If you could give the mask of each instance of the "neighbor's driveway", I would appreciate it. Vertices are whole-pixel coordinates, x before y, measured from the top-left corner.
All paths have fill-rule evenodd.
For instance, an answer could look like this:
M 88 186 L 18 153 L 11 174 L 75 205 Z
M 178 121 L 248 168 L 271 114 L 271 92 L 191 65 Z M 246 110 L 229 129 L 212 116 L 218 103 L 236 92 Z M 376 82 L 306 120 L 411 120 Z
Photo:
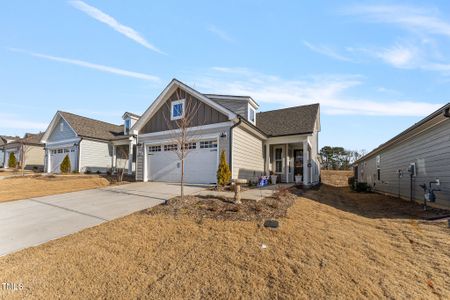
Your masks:
M 111 187 L 55 195 L 8 202 L 0 203 L 0 256 L 28 247 L 36 245 L 100 224 L 161 203 L 165 200 L 177 196 L 180 187 L 176 184 L 151 182 L 146 184 L 141 182 Z M 192 194 L 201 191 L 205 187 L 197 186 L 185 186 L 185 194 Z

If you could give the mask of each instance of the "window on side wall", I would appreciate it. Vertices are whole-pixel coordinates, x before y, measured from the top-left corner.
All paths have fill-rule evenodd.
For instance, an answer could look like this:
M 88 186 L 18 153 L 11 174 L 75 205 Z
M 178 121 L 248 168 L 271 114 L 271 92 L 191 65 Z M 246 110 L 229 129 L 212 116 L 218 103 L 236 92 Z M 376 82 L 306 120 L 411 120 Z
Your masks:
M 256 114 L 255 109 L 253 107 L 249 106 L 248 117 L 249 121 L 254 124 L 255 124 L 255 120 Z
M 183 99 L 175 101 L 174 100 L 171 104 L 171 120 L 176 120 L 180 119 L 184 117 L 184 108 L 185 100 Z
M 283 162 L 282 155 L 282 148 L 276 148 L 275 151 L 275 173 L 282 173 Z
M 131 125 L 131 121 L 130 119 L 126 119 L 124 125 L 125 129 L 125 133 L 128 134 L 131 126 L 129 125 Z
M 377 180 L 380 181 L 381 179 L 381 159 L 380 155 L 377 155 L 376 160 L 377 177 Z

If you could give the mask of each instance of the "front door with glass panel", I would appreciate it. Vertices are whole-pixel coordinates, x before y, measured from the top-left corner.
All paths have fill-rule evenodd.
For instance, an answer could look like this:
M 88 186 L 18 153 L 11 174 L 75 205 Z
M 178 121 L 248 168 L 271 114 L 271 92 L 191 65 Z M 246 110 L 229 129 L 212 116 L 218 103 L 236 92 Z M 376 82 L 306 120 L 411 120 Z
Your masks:
M 298 150 L 294 150 L 294 175 L 297 176 L 302 176 L 303 174 L 303 150 L 297 149 Z

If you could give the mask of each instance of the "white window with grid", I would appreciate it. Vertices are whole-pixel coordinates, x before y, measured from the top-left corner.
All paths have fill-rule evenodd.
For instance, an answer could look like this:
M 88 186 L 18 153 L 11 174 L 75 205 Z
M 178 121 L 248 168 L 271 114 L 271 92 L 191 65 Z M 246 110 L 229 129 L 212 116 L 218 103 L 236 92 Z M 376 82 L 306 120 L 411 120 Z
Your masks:
M 190 150 L 195 149 L 197 148 L 197 144 L 196 142 L 192 142 L 190 143 L 186 143 L 184 148 L 187 149 L 192 149 Z
M 156 152 L 161 152 L 161 146 L 159 145 L 155 146 L 148 146 L 150 147 L 148 149 L 149 153 Z
M 215 140 L 211 140 L 207 141 L 201 141 L 200 144 L 200 149 L 213 148 L 217 148 L 217 141 Z
M 177 144 L 171 144 L 167 145 L 164 145 L 164 151 L 177 151 L 178 149 Z

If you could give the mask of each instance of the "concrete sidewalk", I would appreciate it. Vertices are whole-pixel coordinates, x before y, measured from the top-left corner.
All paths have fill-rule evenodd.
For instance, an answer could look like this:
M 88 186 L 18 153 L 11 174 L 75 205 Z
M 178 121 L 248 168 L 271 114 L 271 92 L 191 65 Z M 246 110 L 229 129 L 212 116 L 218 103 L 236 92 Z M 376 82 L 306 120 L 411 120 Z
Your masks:
M 24 248 L 41 244 L 50 240 L 62 237 L 99 224 L 103 222 L 115 219 L 159 204 L 179 194 L 179 184 L 154 182 L 146 183 L 141 182 L 117 186 L 82 191 L 15 201 L 0 203 L 0 256 L 8 254 Z M 185 194 L 191 194 L 198 193 L 206 187 L 202 186 L 185 186 Z

